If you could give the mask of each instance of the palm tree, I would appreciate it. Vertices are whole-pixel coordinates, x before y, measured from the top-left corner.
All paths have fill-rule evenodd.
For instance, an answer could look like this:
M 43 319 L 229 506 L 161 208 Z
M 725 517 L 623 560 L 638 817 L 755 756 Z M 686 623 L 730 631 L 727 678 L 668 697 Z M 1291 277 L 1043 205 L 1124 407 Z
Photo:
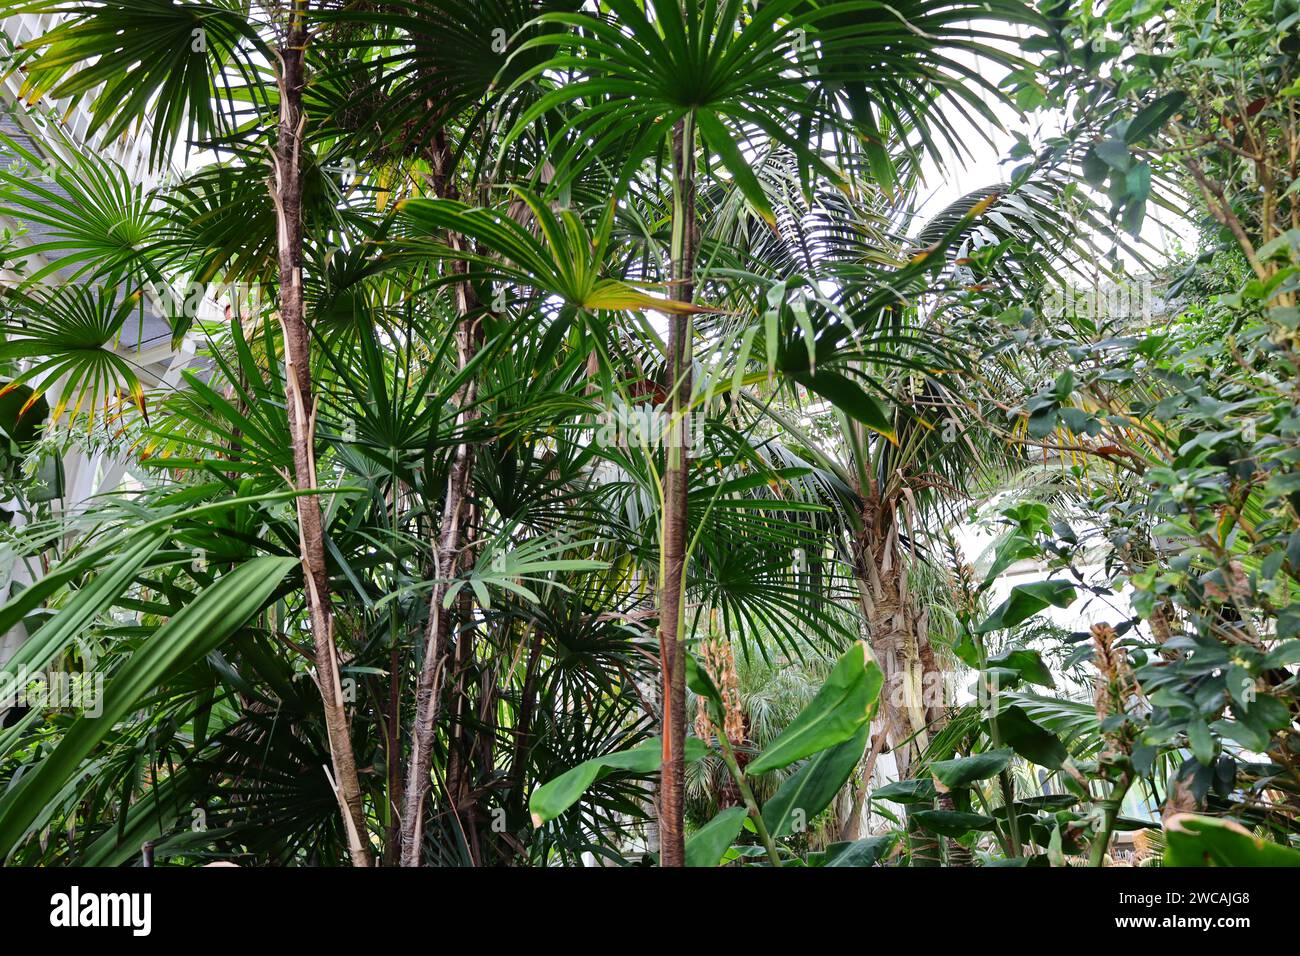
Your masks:
M 889 406 L 899 381 L 957 350 L 931 347 L 920 313 L 904 307 L 975 222 L 969 215 L 908 257 L 873 202 L 902 206 L 921 158 L 956 140 L 961 114 L 988 118 L 967 55 L 1011 62 L 974 18 L 1034 21 L 1019 3 L 974 4 L 632 3 L 393 2 L 366 9 L 300 0 L 289 9 L 156 0 L 69 5 L 70 20 L 33 44 L 23 65 L 31 94 L 83 97 L 106 135 L 149 117 L 159 165 L 185 143 L 213 160 L 171 185 L 132 188 L 110 161 L 85 157 L 57 173 L 72 206 L 44 212 L 8 177 L 3 204 L 55 222 L 61 264 L 122 291 L 67 309 L 33 282 L 23 288 L 13 356 L 37 357 L 91 408 L 124 393 L 99 432 L 151 478 L 138 493 L 93 503 L 80 517 L 30 525 L 20 543 L 53 571 L 0 615 L 21 621 L 45 601 L 63 607 L 23 659 L 41 665 L 62 656 L 115 673 L 140 658 L 139 640 L 161 634 L 188 648 L 138 677 L 158 707 L 114 741 L 24 722 L 6 729 L 0 752 L 18 764 L 62 752 L 40 779 L 77 835 L 50 852 L 80 861 L 128 859 L 142 839 L 165 837 L 167 851 L 295 861 L 469 862 L 574 859 L 593 848 L 610 853 L 641 811 L 639 783 L 612 777 L 575 818 L 534 832 L 524 809 L 533 783 L 662 728 L 661 862 L 684 860 L 685 648 L 715 615 L 744 654 L 838 646 L 856 635 L 862 610 L 883 654 L 891 636 L 920 630 L 905 610 L 891 633 L 884 606 L 912 607 L 896 558 L 911 557 L 911 504 L 944 454 L 925 426 L 951 384 L 936 376 L 908 401 Z M 169 321 L 203 340 L 208 366 L 168 392 L 147 392 L 112 345 L 130 314 L 116 303 L 192 281 L 257 284 L 277 306 L 269 313 L 234 302 L 228 322 L 204 322 L 178 308 Z M 781 410 L 812 394 L 843 410 L 847 453 L 822 453 Z M 669 425 L 664 436 L 607 442 L 597 436 L 598 415 L 659 404 Z M 40 859 L 31 813 L 8 800 L 0 809 L 3 851 Z M 218 652 L 184 623 L 233 592 L 242 597 Z M 803 242 L 791 208 L 814 197 L 829 226 Z M 206 837 L 177 832 L 186 807 L 203 810 Z M 872 611 L 852 594 L 874 572 L 880 583 Z M 62 790 L 95 747 L 101 758 L 89 778 Z M 75 657 L 74 636 L 99 645 L 96 665 Z M 150 772 L 140 775 L 131 741 L 149 741 Z M 178 549 L 206 551 L 204 566 L 177 566 Z M 149 535 L 120 535 L 147 508 Z M 908 671 L 925 659 L 919 643 L 895 667 Z M 814 574 L 797 555 L 826 556 Z M 112 824 L 95 812 L 113 794 Z M 666 344 L 651 317 L 668 314 Z M 282 572 L 255 582 L 248 567 Z
M 952 59 L 958 49 L 1004 63 L 1009 59 L 981 41 L 988 36 L 967 23 L 975 8 L 910 4 L 901 9 L 869 1 L 824 8 L 798 0 L 779 0 L 752 10 L 741 0 L 685 0 L 642 5 L 630 0 L 608 0 L 593 13 L 544 15 L 540 20 L 572 28 L 529 40 L 522 48 L 545 47 L 557 52 L 516 81 L 550 80 L 550 89 L 522 114 L 506 137 L 507 145 L 549 112 L 559 112 L 564 139 L 554 152 L 560 185 L 581 174 L 608 147 L 616 148 L 617 187 L 623 187 L 650 157 L 668 153 L 670 170 L 670 246 L 663 278 L 675 298 L 691 303 L 711 277 L 696 270 L 702 238 L 697 182 L 719 168 L 759 220 L 777 226 L 772 204 L 753 170 L 753 160 L 781 147 L 792 154 L 805 189 L 816 174 L 843 183 L 843 176 L 811 144 L 824 142 L 834 156 L 849 158 L 861 136 L 877 173 L 892 178 L 888 143 L 916 156 L 910 137 L 933 149 L 935 134 L 952 135 L 951 119 L 938 110 L 939 104 L 982 105 L 962 82 L 980 77 Z M 683 795 L 685 735 L 685 583 L 690 550 L 688 538 L 690 453 L 685 430 L 694 395 L 692 373 L 695 335 L 689 310 L 671 314 L 662 386 L 667 396 L 666 460 L 662 478 L 658 587 L 663 723 L 663 779 L 658 796 L 664 866 L 684 863 Z M 843 379 L 824 372 L 807 376 L 806 386 L 844 396 Z M 1029 20 L 1028 11 L 1014 4 L 999 4 L 980 13 Z M 849 384 L 856 406 L 871 403 Z M 865 417 L 880 419 L 874 407 Z

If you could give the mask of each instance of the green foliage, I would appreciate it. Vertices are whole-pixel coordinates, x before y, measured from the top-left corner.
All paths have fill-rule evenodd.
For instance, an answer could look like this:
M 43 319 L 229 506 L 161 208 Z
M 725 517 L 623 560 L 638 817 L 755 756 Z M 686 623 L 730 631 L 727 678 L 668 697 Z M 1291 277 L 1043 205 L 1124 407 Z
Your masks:
M 841 657 L 818 693 L 774 742 L 748 765 L 749 773 L 759 774 L 784 767 L 793 762 L 850 740 L 859 735 L 860 728 L 871 719 L 883 682 L 882 674 L 864 643 L 858 642 Z
M 1166 827 L 1165 866 L 1244 866 L 1293 867 L 1300 866 L 1300 851 L 1254 836 L 1242 826 L 1232 821 L 1189 815 L 1176 816 Z
M 688 420 L 682 649 L 700 735 L 689 739 L 689 865 L 1061 864 L 1080 853 L 1105 863 L 1112 833 L 1166 803 L 1240 820 L 1260 837 L 1196 816 L 1168 828 L 1167 863 L 1289 861 L 1296 839 L 1300 549 L 1296 60 L 1300 15 L 1287 3 L 1101 3 L 1037 11 L 1019 2 L 509 0 L 398 2 L 375 5 L 306 4 L 301 279 L 311 340 L 308 379 L 327 583 L 368 845 L 393 864 L 416 704 L 436 713 L 420 860 L 440 865 L 632 863 L 646 846 L 663 755 L 659 601 L 668 567 L 665 418 L 679 383 Z M 159 172 L 184 142 L 206 165 L 147 188 L 100 149 L 3 144 L 17 162 L 0 172 L 0 213 L 36 228 L 18 284 L 4 295 L 0 424 L 12 563 L 39 571 L 0 608 L 0 630 L 24 637 L 5 668 L 68 670 L 107 681 L 103 716 L 16 710 L 0 732 L 0 850 L 13 863 L 122 865 L 152 841 L 158 861 L 336 864 L 348 857 L 313 662 L 323 641 L 311 621 L 286 395 L 275 175 L 286 10 L 223 0 L 22 1 L 9 12 L 67 15 L 16 55 L 31 102 L 68 98 L 106 144 L 141 128 Z M 1065 121 L 1039 144 L 1017 132 L 1013 171 L 920 222 L 921 173 L 999 123 L 994 101 Z M 1192 216 L 1202 243 L 1155 279 L 1155 314 L 1113 315 L 1056 300 L 1136 262 L 1155 212 Z M 121 460 L 135 478 L 112 495 L 66 503 L 61 458 L 74 450 Z M 201 365 L 177 377 L 140 367 L 146 318 L 199 349 Z M 976 573 L 947 534 L 987 501 L 1002 532 Z M 174 294 L 194 281 L 244 283 L 258 293 L 214 321 Z M 673 383 L 662 315 L 684 336 L 690 381 Z M 932 676 L 972 688 L 974 701 L 909 699 Z M 886 745 L 908 776 L 884 783 L 866 775 Z M 844 809 L 896 827 L 853 840 Z M 1088 633 L 1052 626 L 1062 612 L 1106 622 Z M 686 653 L 707 646 L 735 655 L 730 668 Z M 1040 580 L 1007 580 L 1030 563 Z
M 558 777 L 538 787 L 532 794 L 529 801 L 529 809 L 534 826 L 540 826 L 558 816 L 575 803 L 589 787 L 609 774 L 622 771 L 636 774 L 647 775 L 659 770 L 662 757 L 662 740 L 651 739 L 635 748 L 587 760 Z M 700 759 L 704 752 L 704 742 L 692 738 L 686 754 L 688 760 Z

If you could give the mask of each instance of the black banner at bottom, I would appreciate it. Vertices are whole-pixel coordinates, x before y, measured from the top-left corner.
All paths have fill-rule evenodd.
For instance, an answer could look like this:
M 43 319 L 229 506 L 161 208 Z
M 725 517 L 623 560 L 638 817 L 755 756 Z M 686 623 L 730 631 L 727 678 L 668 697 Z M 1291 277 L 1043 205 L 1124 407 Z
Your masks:
M 660 940 L 668 925 L 695 926 L 682 943 L 716 919 L 718 932 L 743 944 L 807 943 L 880 928 L 894 934 L 907 925 L 926 942 L 1012 940 L 1027 930 L 1060 942 L 1102 936 L 1184 939 L 1191 933 L 1221 943 L 1291 934 L 1296 921 L 1300 870 L 1113 868 L 1101 870 L 917 869 L 802 870 L 778 874 L 762 868 L 673 871 L 646 869 L 376 870 L 265 869 L 156 867 L 128 869 L 0 869 L 0 904 L 7 939 L 46 936 L 131 944 L 191 942 L 207 945 L 372 941 L 386 928 L 437 933 L 444 929 L 506 939 L 524 937 L 566 946 L 575 934 L 609 943 Z

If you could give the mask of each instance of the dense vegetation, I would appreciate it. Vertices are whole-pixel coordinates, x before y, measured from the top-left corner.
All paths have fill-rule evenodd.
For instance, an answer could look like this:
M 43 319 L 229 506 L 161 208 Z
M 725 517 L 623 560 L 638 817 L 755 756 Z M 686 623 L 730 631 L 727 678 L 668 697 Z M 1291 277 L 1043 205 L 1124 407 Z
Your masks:
M 23 630 L 0 681 L 71 672 L 102 683 L 95 711 L 11 706 L 0 731 L 0 857 L 18 865 L 233 861 L 245 865 L 1090 865 L 1136 863 L 1300 863 L 1300 411 L 1300 8 L 1294 0 L 1072 4 L 1055 0 L 383 0 L 5 0 L 4 12 L 60 12 L 64 19 L 8 56 L 30 104 L 81 102 L 107 139 L 146 129 L 158 180 L 140 184 L 101 152 L 68 142 L 0 169 L 0 214 L 44 227 L 38 242 L 8 236 L 0 355 L 7 564 L 30 570 L 0 609 L 0 631 Z M 927 192 L 1004 125 L 1016 135 L 1004 178 L 925 215 Z M 200 354 L 178 380 L 154 387 L 133 362 L 136 328 L 156 316 Z M 58 462 L 73 448 L 120 456 L 131 476 L 116 492 L 68 501 Z M 1156 211 L 1182 235 L 1173 256 L 1151 245 Z M 974 553 L 975 527 L 996 532 L 988 551 Z

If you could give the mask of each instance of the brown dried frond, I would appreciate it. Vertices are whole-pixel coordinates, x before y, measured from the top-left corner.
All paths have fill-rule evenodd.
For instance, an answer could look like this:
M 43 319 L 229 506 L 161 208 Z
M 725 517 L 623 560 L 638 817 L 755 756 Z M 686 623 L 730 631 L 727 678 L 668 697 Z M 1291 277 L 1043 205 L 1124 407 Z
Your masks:
M 734 655 L 729 641 L 721 636 L 712 636 L 702 644 L 703 662 L 720 693 L 724 708 L 724 731 L 728 741 L 735 745 L 742 744 L 746 735 L 746 724 L 742 706 Z M 697 735 L 707 740 L 716 732 L 707 714 L 707 709 L 702 707 L 698 710 L 696 723 Z
M 1124 650 L 1115 646 L 1116 632 L 1108 624 L 1100 623 L 1092 626 L 1091 630 L 1094 647 L 1094 665 L 1098 672 L 1095 684 L 1095 705 L 1099 720 L 1124 711 L 1130 695 L 1136 691 L 1136 684 Z
M 958 609 L 970 613 L 974 613 L 973 598 L 977 590 L 974 569 L 966 560 L 962 550 L 954 538 L 949 537 L 947 541 L 950 562 L 949 581 L 955 605 Z

